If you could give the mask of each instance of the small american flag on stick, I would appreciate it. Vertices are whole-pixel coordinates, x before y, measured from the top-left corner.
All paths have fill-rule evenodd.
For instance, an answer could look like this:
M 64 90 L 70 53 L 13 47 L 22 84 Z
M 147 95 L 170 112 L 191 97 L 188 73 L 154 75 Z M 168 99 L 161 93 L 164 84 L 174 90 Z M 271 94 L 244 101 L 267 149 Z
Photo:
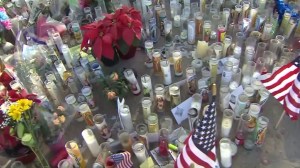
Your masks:
M 118 168 L 131 168 L 133 164 L 131 160 L 131 154 L 128 152 L 122 152 L 124 153 L 119 153 L 111 155 L 112 160 L 114 161 L 117 167 Z
M 273 73 L 269 78 L 261 80 L 261 81 L 266 88 L 283 106 L 286 113 L 290 116 L 292 120 L 297 120 L 300 112 L 300 60 L 300 56 L 298 56 L 295 60 L 283 66 Z

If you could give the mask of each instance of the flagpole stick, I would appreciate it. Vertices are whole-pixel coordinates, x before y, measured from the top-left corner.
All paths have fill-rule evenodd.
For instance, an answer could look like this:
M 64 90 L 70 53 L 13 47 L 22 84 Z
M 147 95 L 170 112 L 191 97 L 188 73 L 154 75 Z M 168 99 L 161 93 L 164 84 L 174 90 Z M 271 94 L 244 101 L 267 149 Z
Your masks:
M 285 113 L 284 109 L 275 127 L 275 129 L 277 129 L 282 120 Z

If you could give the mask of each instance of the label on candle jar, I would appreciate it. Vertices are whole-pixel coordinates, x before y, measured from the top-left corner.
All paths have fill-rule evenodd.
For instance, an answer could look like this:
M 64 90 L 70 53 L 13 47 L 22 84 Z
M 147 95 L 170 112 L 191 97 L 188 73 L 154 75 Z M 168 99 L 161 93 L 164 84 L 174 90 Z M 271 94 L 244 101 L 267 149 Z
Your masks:
M 85 121 L 88 126 L 94 126 L 93 117 L 92 112 L 83 112 L 85 113 L 81 113 L 83 118 L 84 118 Z
M 174 107 L 180 104 L 181 100 L 181 99 L 180 95 L 170 95 L 171 102 L 171 106 Z
M 157 95 L 156 98 L 156 106 L 158 111 L 160 112 L 164 110 L 164 97 L 159 95 Z
M 196 79 L 196 75 L 192 75 L 194 76 L 191 76 L 187 78 L 187 83 L 190 95 L 191 94 L 192 94 L 196 93 L 197 89 Z
M 203 40 L 207 42 L 209 42 L 211 33 L 211 28 L 205 28 L 204 26 L 203 31 Z
M 176 76 L 181 75 L 182 75 L 182 71 L 183 73 L 182 68 L 182 58 L 177 58 L 179 59 L 174 59 L 174 68 L 175 74 Z
M 154 41 L 152 42 L 157 42 L 158 39 L 157 34 L 157 27 L 155 18 L 150 18 L 149 23 L 150 40 Z
M 159 73 L 162 72 L 160 64 L 161 56 L 160 58 L 160 53 L 154 53 L 153 56 L 153 69 L 155 73 Z

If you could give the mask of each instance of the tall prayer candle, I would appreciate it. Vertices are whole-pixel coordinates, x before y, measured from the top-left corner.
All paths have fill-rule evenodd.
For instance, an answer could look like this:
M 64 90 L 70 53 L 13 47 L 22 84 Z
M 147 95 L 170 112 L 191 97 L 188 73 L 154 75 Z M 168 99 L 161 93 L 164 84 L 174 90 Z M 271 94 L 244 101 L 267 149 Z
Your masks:
M 137 80 L 134 74 L 132 69 L 127 69 L 124 71 L 124 75 L 127 80 L 130 84 L 131 92 L 135 95 L 136 95 L 140 94 L 141 90 Z
M 91 129 L 85 129 L 82 131 L 82 135 L 90 151 L 94 157 L 97 157 L 100 151 L 100 147 L 94 134 Z
M 127 132 L 132 132 L 134 128 L 133 125 L 131 116 L 129 107 L 128 105 L 124 105 L 122 109 L 120 109 L 120 116 L 121 120 L 124 130 L 129 131 Z
M 166 58 L 164 61 L 163 59 L 160 63 L 163 74 L 164 80 L 164 85 L 170 85 L 172 82 L 172 80 L 170 68 L 170 64 L 168 60 Z

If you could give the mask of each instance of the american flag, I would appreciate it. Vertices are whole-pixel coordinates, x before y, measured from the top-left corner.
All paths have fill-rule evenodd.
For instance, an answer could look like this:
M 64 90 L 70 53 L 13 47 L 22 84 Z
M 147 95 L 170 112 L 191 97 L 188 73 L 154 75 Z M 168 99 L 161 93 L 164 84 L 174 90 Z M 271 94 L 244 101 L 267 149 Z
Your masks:
M 204 117 L 201 121 L 197 123 L 196 128 L 193 133 L 189 136 L 183 149 L 179 156 L 178 156 L 176 161 L 175 168 L 188 168 L 192 167 L 199 168 L 199 167 L 204 168 L 215 168 L 219 166 L 216 156 L 216 149 L 215 145 L 216 137 L 216 120 L 215 107 L 215 103 L 213 100 L 205 113 Z
M 298 119 L 300 104 L 300 74 L 299 76 L 300 68 L 300 56 L 298 56 L 295 60 L 283 66 L 276 71 L 269 77 L 266 79 L 261 80 L 261 81 L 266 88 L 283 106 L 285 111 L 291 118 L 292 119 Z
M 131 154 L 128 152 L 122 152 L 124 153 L 119 153 L 111 155 L 111 157 L 115 163 L 117 167 L 118 168 L 131 168 L 133 164 L 131 160 Z

